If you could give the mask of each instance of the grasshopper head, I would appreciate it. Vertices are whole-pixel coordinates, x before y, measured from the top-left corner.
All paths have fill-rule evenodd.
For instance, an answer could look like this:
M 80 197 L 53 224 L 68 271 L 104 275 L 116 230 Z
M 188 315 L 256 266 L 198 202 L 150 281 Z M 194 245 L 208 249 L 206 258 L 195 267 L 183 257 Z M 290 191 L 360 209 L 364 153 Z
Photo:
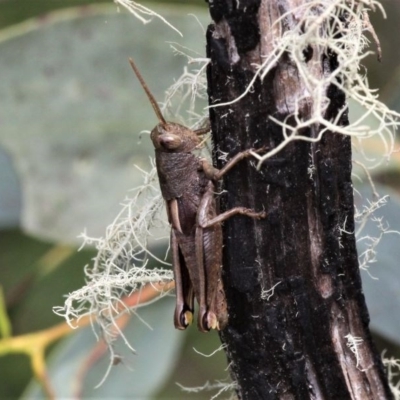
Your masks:
M 159 124 L 155 127 L 151 133 L 151 138 L 156 149 L 165 152 L 190 152 L 196 148 L 200 143 L 199 135 L 205 134 L 205 131 L 201 129 L 197 132 L 176 123 L 167 122 L 164 118 L 160 109 L 156 101 L 132 59 L 129 59 L 132 68 L 144 90 L 148 98 L 159 121 Z
M 151 139 L 155 148 L 158 150 L 166 152 L 190 152 L 196 148 L 200 143 L 200 138 L 195 132 L 177 123 L 165 122 L 157 125 L 151 132 Z

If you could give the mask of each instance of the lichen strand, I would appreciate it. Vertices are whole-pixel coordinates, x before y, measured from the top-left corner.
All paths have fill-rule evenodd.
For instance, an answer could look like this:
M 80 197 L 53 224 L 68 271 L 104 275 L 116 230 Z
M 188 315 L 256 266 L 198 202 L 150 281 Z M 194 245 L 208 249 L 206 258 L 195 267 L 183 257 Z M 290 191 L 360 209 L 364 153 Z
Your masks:
M 117 318 L 130 310 L 123 302 L 123 298 L 147 284 L 172 281 L 173 277 L 172 270 L 162 267 L 169 264 L 152 253 L 149 247 L 150 236 L 156 237 L 166 233 L 166 223 L 165 218 L 162 214 L 163 206 L 162 198 L 159 192 L 156 172 L 154 167 L 150 173 L 144 173 L 144 182 L 142 186 L 132 191 L 132 198 L 126 199 L 121 211 L 107 229 L 104 238 L 91 238 L 85 233 L 81 235 L 85 244 L 91 244 L 95 246 L 98 252 L 91 265 L 85 266 L 86 285 L 69 294 L 63 306 L 55 307 L 54 311 L 65 318 L 72 328 L 78 327 L 80 318 L 86 315 L 92 315 L 98 325 L 100 335 L 105 341 L 113 356 L 113 344 L 117 337 L 121 336 L 129 347 L 128 341 L 118 327 L 116 322 Z M 145 268 L 150 260 L 154 261 L 162 268 Z M 160 292 L 160 298 L 167 293 Z
M 265 154 L 255 156 L 260 160 L 259 164 L 276 154 L 293 140 L 318 141 L 323 134 L 332 131 L 357 138 L 360 147 L 364 140 L 374 135 L 380 138 L 385 148 L 385 157 L 389 156 L 393 150 L 394 142 L 393 130 L 399 125 L 399 114 L 390 110 L 378 100 L 374 90 L 369 88 L 365 75 L 360 72 L 362 59 L 372 52 L 365 51 L 367 40 L 364 33 L 371 30 L 368 17 L 368 9 L 382 9 L 377 0 L 335 0 L 331 1 L 319 0 L 304 2 L 297 0 L 290 0 L 285 2 L 262 2 L 258 10 L 257 19 L 260 35 L 260 42 L 252 51 L 241 52 L 230 29 L 223 28 L 230 25 L 224 17 L 214 28 L 214 38 L 223 38 L 229 44 L 228 49 L 236 49 L 236 53 L 229 50 L 231 66 L 240 65 L 239 69 L 252 71 L 252 78 L 247 86 L 237 96 L 225 101 L 219 101 L 218 107 L 227 106 L 239 101 L 253 89 L 257 79 L 263 79 L 274 71 L 277 87 L 275 91 L 275 114 L 270 115 L 270 119 L 282 127 L 284 140 Z M 329 92 L 332 86 L 338 88 L 347 99 L 351 99 L 366 108 L 365 117 L 344 126 L 339 125 L 341 114 L 346 112 L 346 108 L 339 109 L 334 119 L 329 119 L 327 109 L 331 107 Z M 320 126 L 317 138 L 311 138 L 301 134 L 305 129 L 313 126 Z M 366 127 L 364 119 L 369 114 L 380 122 L 377 128 Z M 231 9 L 229 5 L 226 15 L 231 15 Z M 284 120 L 276 112 L 287 116 Z M 292 90 L 287 94 L 288 85 Z M 282 68 L 283 59 L 286 65 Z M 378 52 L 380 47 L 378 42 L 377 46 Z

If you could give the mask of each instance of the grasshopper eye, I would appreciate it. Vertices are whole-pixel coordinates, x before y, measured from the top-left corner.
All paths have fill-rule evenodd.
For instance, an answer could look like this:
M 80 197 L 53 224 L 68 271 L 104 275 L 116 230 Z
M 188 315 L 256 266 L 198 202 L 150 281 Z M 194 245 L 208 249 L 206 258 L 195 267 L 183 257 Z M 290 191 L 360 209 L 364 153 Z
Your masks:
M 168 133 L 169 134 L 164 134 L 160 135 L 158 139 L 161 146 L 167 149 L 171 150 L 176 149 L 181 146 L 182 142 L 181 138 L 177 135 Z

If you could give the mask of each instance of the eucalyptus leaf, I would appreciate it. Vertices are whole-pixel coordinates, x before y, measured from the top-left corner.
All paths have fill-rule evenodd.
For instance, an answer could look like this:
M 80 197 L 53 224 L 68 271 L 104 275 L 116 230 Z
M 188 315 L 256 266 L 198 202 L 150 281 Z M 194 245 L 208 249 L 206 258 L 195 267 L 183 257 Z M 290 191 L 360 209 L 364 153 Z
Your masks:
M 15 227 L 19 226 L 22 203 L 22 197 L 20 185 L 18 181 L 18 177 L 13 164 L 12 159 L 9 154 L 0 147 L 0 229 Z
M 209 18 L 205 10 L 181 5 L 170 6 L 151 3 L 151 7 L 166 18 L 184 34 L 183 38 L 159 20 L 154 19 L 150 24 L 145 25 L 126 12 L 119 12 L 116 6 L 95 6 L 51 13 L 39 22 L 29 22 L 0 32 L 0 69 L 2 76 L 0 83 L 0 143 L 12 157 L 21 182 L 23 197 L 22 226 L 29 233 L 54 241 L 74 242 L 85 227 L 90 236 L 102 236 L 107 225 L 112 222 L 129 190 L 141 184 L 143 178 L 134 165 L 149 171 L 153 151 L 148 135 L 139 133 L 143 130 L 151 130 L 157 122 L 154 112 L 132 72 L 127 57 L 133 57 L 157 99 L 162 102 L 164 92 L 182 73 L 186 61 L 184 57 L 175 57 L 168 42 L 173 41 L 205 55 L 204 34 L 198 22 L 190 13 L 194 13 L 205 26 Z
M 374 213 L 374 218 L 382 218 L 382 222 L 384 227 L 388 233 L 383 235 L 376 247 L 376 262 L 372 264 L 367 271 L 361 270 L 362 274 L 363 287 L 371 319 L 370 325 L 374 331 L 396 343 L 400 344 L 400 314 L 399 310 L 400 298 L 400 292 L 399 288 L 400 280 L 400 271 L 399 267 L 400 251 L 400 233 L 395 233 L 395 231 L 400 231 L 400 197 L 394 192 L 383 186 L 377 186 L 377 190 L 380 195 L 389 194 L 389 198 L 387 204 Z M 361 233 L 360 237 L 369 237 L 374 238 L 379 237 L 381 230 L 377 227 L 377 223 L 370 219 Z M 366 250 L 369 241 L 365 239 L 358 241 L 357 245 L 359 254 Z M 366 187 L 359 190 L 364 199 L 371 198 L 371 191 Z
M 181 347 L 186 336 L 184 332 L 175 330 L 172 321 L 174 302 L 172 298 L 166 298 L 154 304 L 138 310 L 139 318 L 134 316 L 124 330 L 124 334 L 136 351 L 134 355 L 123 343 L 117 343 L 122 362 L 112 367 L 109 375 L 102 385 L 96 389 L 97 384 L 102 380 L 109 364 L 109 358 L 107 353 L 96 363 L 92 365 L 91 360 L 96 340 L 90 327 L 78 331 L 57 345 L 47 363 L 50 382 L 58 399 L 77 398 L 77 393 L 81 399 L 96 398 L 121 399 L 126 398 L 146 400 L 152 397 L 166 381 L 173 370 Z M 32 381 L 21 399 L 43 399 L 43 393 L 37 381 Z M 140 318 L 150 325 L 151 329 L 143 323 Z
M 369 169 L 372 176 L 379 174 L 388 169 L 396 170 L 400 170 L 400 156 L 398 152 L 391 153 L 390 157 L 386 157 L 390 151 L 392 145 L 391 140 L 395 138 L 395 130 L 392 130 L 393 137 L 389 138 L 389 132 L 385 132 L 380 136 L 376 134 L 367 139 L 363 139 L 361 144 L 356 137 L 353 140 L 353 159 L 356 161 L 353 164 L 353 173 L 357 175 L 364 175 L 364 169 L 356 162 L 361 162 Z M 367 112 L 366 108 L 355 102 L 350 99 L 348 103 L 349 105 L 349 118 L 350 122 L 354 122 L 362 118 L 362 124 L 372 130 L 377 130 L 380 126 L 382 129 L 382 122 L 377 119 L 373 114 Z M 395 144 L 393 151 L 398 147 Z

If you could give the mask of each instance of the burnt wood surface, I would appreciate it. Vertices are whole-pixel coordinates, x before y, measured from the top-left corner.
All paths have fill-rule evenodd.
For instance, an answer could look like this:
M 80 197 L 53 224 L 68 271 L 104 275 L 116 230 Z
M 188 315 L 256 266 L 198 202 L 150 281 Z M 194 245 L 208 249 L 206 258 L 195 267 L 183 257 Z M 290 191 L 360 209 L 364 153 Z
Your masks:
M 239 205 L 268 212 L 267 218 L 259 222 L 238 215 L 224 223 L 224 248 L 223 277 L 228 304 L 229 324 L 220 334 L 225 345 L 232 378 L 237 382 L 238 398 L 247 400 L 268 399 L 392 399 L 379 354 L 374 347 L 368 327 L 369 319 L 361 284 L 354 233 L 353 188 L 351 178 L 351 138 L 328 131 L 318 143 L 294 142 L 265 163 L 259 172 L 249 160 L 237 164 L 224 178 L 220 202 L 221 212 Z M 209 99 L 210 105 L 233 100 L 244 92 L 255 72 L 254 63 L 262 64 L 261 54 L 268 54 L 269 46 L 265 38 L 274 20 L 300 1 L 256 0 L 209 0 L 210 12 L 213 22 L 207 30 L 207 55 L 211 60 L 208 70 Z M 281 128 L 268 119 L 269 114 L 281 120 L 294 111 L 289 106 L 304 89 L 292 64 L 284 55 L 263 81 L 257 79 L 251 92 L 233 105 L 210 109 L 215 165 L 220 168 L 226 163 L 219 155 L 226 151 L 229 159 L 242 150 L 264 146 L 273 148 L 282 141 Z M 333 85 L 326 89 L 330 102 L 326 118 L 334 117 L 345 102 L 344 95 Z M 315 50 L 309 57 L 320 61 L 320 73 L 330 73 L 338 63 L 334 54 L 318 54 Z M 346 345 L 348 334 L 361 338 L 358 367 L 354 355 Z M 315 128 L 301 133 L 315 138 L 319 131 Z M 273 294 L 269 299 L 261 293 L 275 286 Z M 339 122 L 344 125 L 348 122 L 346 112 Z M 299 110 L 307 119 L 307 106 Z

